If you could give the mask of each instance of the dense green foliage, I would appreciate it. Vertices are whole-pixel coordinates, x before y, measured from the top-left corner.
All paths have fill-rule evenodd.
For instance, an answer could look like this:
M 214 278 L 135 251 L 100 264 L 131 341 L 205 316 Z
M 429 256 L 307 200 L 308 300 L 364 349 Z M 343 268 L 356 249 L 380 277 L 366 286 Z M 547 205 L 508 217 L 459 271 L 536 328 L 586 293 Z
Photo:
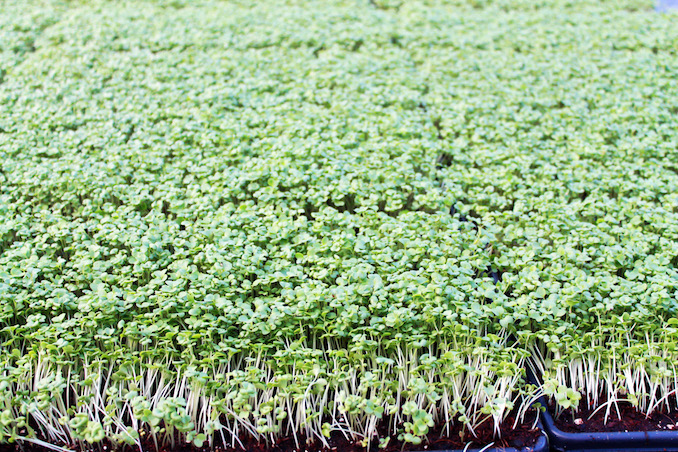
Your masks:
M 678 33 L 672 16 L 656 14 L 645 1 L 520 1 L 397 2 L 377 0 L 336 2 L 139 2 L 0 2 L 0 356 L 0 441 L 45 439 L 55 443 L 114 441 L 135 444 L 144 428 L 160 442 L 224 440 L 233 445 L 249 434 L 269 442 L 282 435 L 323 441 L 333 431 L 367 442 L 375 438 L 377 424 L 384 421 L 393 435 L 417 444 L 433 423 L 462 424 L 471 433 L 484 421 L 498 428 L 511 410 L 524 411 L 533 397 L 545 392 L 563 407 L 600 399 L 630 399 L 646 412 L 677 402 L 678 316 Z M 527 358 L 546 378 L 541 389 L 525 384 Z M 486 271 L 489 267 L 504 274 L 496 286 Z

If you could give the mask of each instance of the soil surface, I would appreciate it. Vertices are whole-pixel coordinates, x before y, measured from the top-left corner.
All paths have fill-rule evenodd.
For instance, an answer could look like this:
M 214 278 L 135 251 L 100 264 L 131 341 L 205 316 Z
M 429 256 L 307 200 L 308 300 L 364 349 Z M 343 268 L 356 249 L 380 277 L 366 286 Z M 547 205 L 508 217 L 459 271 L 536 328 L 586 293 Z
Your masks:
M 493 438 L 493 426 L 489 420 L 481 425 L 476 431 L 477 437 L 473 437 L 466 431 L 462 441 L 460 426 L 454 427 L 448 437 L 441 437 L 442 426 L 433 427 L 426 439 L 420 445 L 404 444 L 392 436 L 386 448 L 379 448 L 377 439 L 371 445 L 370 450 L 390 452 L 411 451 L 428 451 L 458 449 L 464 449 L 470 441 L 469 449 L 481 448 L 493 442 L 493 447 L 506 447 L 525 448 L 534 446 L 541 433 L 538 428 L 533 429 L 534 419 L 534 413 L 530 413 L 523 424 L 519 424 L 515 429 L 511 429 L 515 418 L 508 417 L 501 431 L 501 438 Z M 338 432 L 328 439 L 329 448 L 317 443 L 307 445 L 303 438 L 299 438 L 300 448 L 297 448 L 294 439 L 290 437 L 281 439 L 275 444 L 269 445 L 262 444 L 250 439 L 243 439 L 244 449 L 227 447 L 216 445 L 213 450 L 207 446 L 197 448 L 185 443 L 176 444 L 174 448 L 170 447 L 160 447 L 159 452 L 294 452 L 298 451 L 309 452 L 365 452 L 365 448 L 346 438 Z M 0 445 L 0 452 L 53 452 L 45 448 L 26 443 L 21 448 L 18 444 L 8 445 Z M 72 450 L 93 450 L 99 452 L 111 452 L 111 444 L 101 443 L 93 448 L 84 449 L 76 445 L 59 445 L 67 447 Z M 142 442 L 145 451 L 157 451 L 149 436 L 143 435 L 148 439 Z M 124 447 L 123 452 L 138 452 L 138 448 Z M 380 429 L 381 437 L 388 436 L 385 429 Z
M 537 428 L 533 429 L 534 416 L 530 416 L 529 422 L 517 425 L 516 429 L 511 429 L 515 418 L 509 417 L 501 430 L 501 438 L 493 438 L 493 425 L 487 421 L 476 430 L 477 437 L 471 437 L 467 431 L 462 441 L 460 433 L 462 429 L 458 426 L 452 429 L 449 436 L 441 437 L 442 426 L 433 427 L 427 437 L 420 445 L 404 444 L 395 437 L 391 438 L 386 448 L 379 448 L 376 439 L 371 446 L 371 450 L 390 452 L 409 451 L 428 451 L 458 449 L 464 449 L 470 441 L 470 449 L 481 448 L 493 442 L 493 447 L 507 447 L 524 448 L 534 446 L 541 433 Z M 307 452 L 365 452 L 365 448 L 345 438 L 339 434 L 335 434 L 328 440 L 330 447 L 318 447 L 321 445 L 314 445 L 303 447 L 299 450 Z M 291 452 L 296 450 L 293 439 L 288 438 L 281 441 L 273 447 L 267 447 L 260 445 L 246 445 L 247 451 L 266 452 Z M 227 452 L 242 452 L 242 450 L 227 449 Z M 387 432 L 382 430 L 381 437 L 387 437 Z
M 678 431 L 678 410 L 674 409 L 670 412 L 653 412 L 648 418 L 627 402 L 618 402 L 617 406 L 620 412 L 612 405 L 606 422 L 605 417 L 607 408 L 602 408 L 593 414 L 596 408 L 580 408 L 575 414 L 569 409 L 564 411 L 555 422 L 556 426 L 563 431 L 571 433 L 596 432 L 622 432 L 645 431 L 672 430 Z M 554 406 L 550 406 L 550 413 L 554 412 Z

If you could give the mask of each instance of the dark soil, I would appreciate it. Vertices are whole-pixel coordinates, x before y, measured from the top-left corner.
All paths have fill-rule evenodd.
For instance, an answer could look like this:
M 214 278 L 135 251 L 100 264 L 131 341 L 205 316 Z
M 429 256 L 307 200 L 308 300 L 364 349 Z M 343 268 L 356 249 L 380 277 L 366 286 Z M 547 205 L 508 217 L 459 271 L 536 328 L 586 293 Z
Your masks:
M 427 438 L 420 445 L 405 444 L 392 437 L 385 449 L 378 448 L 378 440 L 373 441 L 370 450 L 389 452 L 464 449 L 470 441 L 470 448 L 481 448 L 493 442 L 493 447 L 507 447 L 524 448 L 534 446 L 541 433 L 538 429 L 531 429 L 534 422 L 534 412 L 526 417 L 526 422 L 518 425 L 515 429 L 511 429 L 515 418 L 508 417 L 501 430 L 501 438 L 493 438 L 493 426 L 489 420 L 476 429 L 477 437 L 472 437 L 466 431 L 463 440 L 460 435 L 461 430 L 460 426 L 452 427 L 450 437 L 441 437 L 442 425 L 432 428 Z M 334 433 L 328 441 L 331 447 L 327 448 L 317 443 L 307 445 L 303 438 L 299 439 L 300 449 L 296 449 L 294 438 L 284 438 L 272 445 L 261 444 L 251 439 L 242 439 L 244 449 L 239 448 L 235 449 L 218 445 L 211 449 L 207 446 L 197 448 L 185 443 L 179 443 L 173 448 L 168 446 L 162 447 L 156 452 L 293 452 L 297 451 L 312 452 L 365 452 L 365 448 L 347 439 L 339 433 Z M 0 452 L 53 452 L 41 447 L 26 443 L 21 448 L 18 444 L 10 445 L 0 445 Z M 100 452 L 111 452 L 111 444 L 101 443 L 88 449 Z M 147 434 L 143 436 L 148 439 L 142 442 L 144 451 L 156 451 L 154 444 Z M 77 445 L 61 445 L 73 450 L 85 450 Z M 123 452 L 138 452 L 138 448 L 124 447 Z M 380 429 L 381 437 L 388 436 L 385 429 Z
M 670 412 L 653 412 L 648 418 L 627 402 L 618 402 L 620 418 L 613 404 L 610 409 L 610 413 L 606 423 L 605 418 L 606 408 L 602 408 L 589 419 L 597 407 L 579 409 L 575 414 L 569 409 L 564 411 L 555 422 L 556 426 L 563 431 L 572 433 L 593 432 L 622 432 L 645 431 L 672 430 L 678 431 L 678 410 L 674 409 Z M 550 413 L 554 412 L 554 407 L 550 405 Z
M 426 440 L 419 445 L 405 444 L 394 437 L 390 438 L 387 448 L 379 449 L 377 439 L 371 445 L 371 450 L 390 452 L 411 451 L 463 449 L 471 442 L 470 448 L 481 448 L 493 442 L 495 447 L 507 447 L 524 448 L 534 446 L 541 433 L 538 429 L 531 429 L 534 422 L 534 413 L 526 423 L 517 425 L 516 429 L 511 429 L 515 418 L 509 416 L 501 430 L 501 438 L 493 438 L 493 426 L 489 421 L 480 426 L 476 431 L 477 437 L 471 437 L 467 431 L 462 441 L 460 434 L 462 428 L 458 425 L 452 429 L 449 437 L 441 437 L 442 425 L 432 428 Z M 364 452 L 365 448 L 345 438 L 340 434 L 335 434 L 328 440 L 330 448 L 321 448 L 319 444 L 302 447 L 302 452 Z M 268 447 L 258 444 L 245 444 L 247 452 L 292 452 L 296 450 L 293 439 L 287 437 L 272 447 Z M 227 452 L 242 452 L 241 449 L 227 449 Z M 384 437 L 388 436 L 386 431 L 382 430 L 380 435 Z

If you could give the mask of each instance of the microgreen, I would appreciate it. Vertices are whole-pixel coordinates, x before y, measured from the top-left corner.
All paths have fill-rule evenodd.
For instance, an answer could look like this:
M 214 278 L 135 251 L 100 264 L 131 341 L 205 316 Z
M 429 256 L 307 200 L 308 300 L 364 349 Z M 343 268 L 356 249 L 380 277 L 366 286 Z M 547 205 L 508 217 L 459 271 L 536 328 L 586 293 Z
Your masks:
M 623 399 L 647 413 L 676 406 L 678 390 L 676 359 L 678 260 L 676 136 L 676 29 L 670 14 L 654 14 L 648 1 L 351 2 L 230 3 L 206 1 L 82 2 L 48 1 L 0 2 L 0 164 L 0 442 L 86 445 L 104 440 L 141 447 L 145 434 L 159 447 L 187 442 L 199 447 L 223 443 L 241 447 L 248 436 L 269 444 L 288 436 L 301 448 L 305 437 L 327 447 L 333 434 L 383 448 L 394 438 L 420 445 L 436 424 L 448 435 L 459 424 L 466 439 L 489 422 L 498 437 L 510 413 L 524 414 L 532 400 L 545 393 L 562 410 L 586 404 L 610 411 Z M 538 372 L 544 383 L 536 388 L 524 381 L 526 364 Z

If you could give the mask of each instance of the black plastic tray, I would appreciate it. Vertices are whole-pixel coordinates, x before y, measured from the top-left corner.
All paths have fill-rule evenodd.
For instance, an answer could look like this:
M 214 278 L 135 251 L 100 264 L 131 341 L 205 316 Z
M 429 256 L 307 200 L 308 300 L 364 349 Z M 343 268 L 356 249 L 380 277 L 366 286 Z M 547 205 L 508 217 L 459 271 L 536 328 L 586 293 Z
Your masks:
M 629 452 L 633 451 L 644 452 L 678 452 L 678 431 L 617 432 L 606 432 L 572 433 L 562 431 L 556 425 L 553 417 L 547 410 L 542 412 L 540 418 L 542 427 L 549 439 L 551 451 L 562 452 L 586 452 L 590 451 L 601 452 Z M 526 370 L 528 381 L 534 384 L 539 384 L 539 380 L 528 367 Z M 548 407 L 548 403 L 545 397 L 541 397 L 537 402 L 544 407 Z
M 543 427 L 549 438 L 552 451 L 559 451 L 582 452 L 586 451 L 607 452 L 628 452 L 632 451 L 649 452 L 678 451 L 678 431 L 652 431 L 642 432 L 568 433 L 557 428 L 551 414 L 547 411 L 541 414 Z M 544 407 L 548 401 L 543 398 L 539 401 Z

